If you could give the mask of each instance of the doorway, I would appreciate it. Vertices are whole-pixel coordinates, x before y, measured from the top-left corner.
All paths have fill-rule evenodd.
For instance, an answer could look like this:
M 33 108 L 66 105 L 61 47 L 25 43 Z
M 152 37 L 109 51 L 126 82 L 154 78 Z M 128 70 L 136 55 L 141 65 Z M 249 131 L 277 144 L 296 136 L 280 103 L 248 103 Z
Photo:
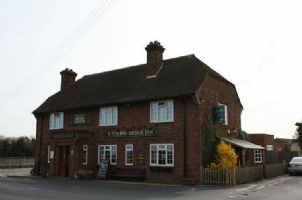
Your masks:
M 69 171 L 69 146 L 59 146 L 59 167 L 58 176 L 63 177 L 68 177 Z

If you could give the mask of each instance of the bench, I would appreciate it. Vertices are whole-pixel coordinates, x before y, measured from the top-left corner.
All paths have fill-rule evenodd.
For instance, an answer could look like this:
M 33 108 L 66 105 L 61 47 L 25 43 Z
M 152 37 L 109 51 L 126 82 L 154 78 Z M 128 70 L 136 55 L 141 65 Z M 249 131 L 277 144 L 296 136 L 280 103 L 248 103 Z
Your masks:
M 145 177 L 145 173 L 146 169 L 136 168 L 113 168 L 111 169 L 110 178 L 113 179 L 132 179 L 134 178 L 139 180 L 140 181 L 144 181 Z

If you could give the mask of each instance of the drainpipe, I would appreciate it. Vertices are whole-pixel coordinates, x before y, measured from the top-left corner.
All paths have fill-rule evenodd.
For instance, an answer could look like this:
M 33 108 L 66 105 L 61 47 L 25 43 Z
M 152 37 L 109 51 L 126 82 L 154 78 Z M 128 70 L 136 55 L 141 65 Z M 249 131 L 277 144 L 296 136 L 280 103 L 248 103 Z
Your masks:
M 38 166 L 38 175 L 40 175 L 40 167 L 41 161 L 40 163 L 41 158 L 41 154 L 42 150 L 41 151 L 42 147 L 42 138 L 43 124 L 43 116 L 44 115 L 40 114 L 41 118 L 41 122 L 40 137 L 40 146 L 39 151 Z
M 186 112 L 187 108 L 186 102 L 183 98 L 182 100 L 183 104 L 183 131 L 184 147 L 184 159 L 183 157 L 184 163 L 184 178 L 187 178 L 187 139 L 186 132 L 187 126 L 186 128 L 187 114 Z

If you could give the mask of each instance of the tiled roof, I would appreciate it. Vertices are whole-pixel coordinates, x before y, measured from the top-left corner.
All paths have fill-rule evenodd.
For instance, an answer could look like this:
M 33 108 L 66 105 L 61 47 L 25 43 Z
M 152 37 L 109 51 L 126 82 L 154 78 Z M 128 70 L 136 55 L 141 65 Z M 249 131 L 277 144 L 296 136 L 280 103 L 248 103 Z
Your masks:
M 85 76 L 66 88 L 62 90 L 50 97 L 38 108 L 33 113 L 44 113 L 96 106 L 122 103 L 147 100 L 169 98 L 193 94 L 197 91 L 208 73 L 214 76 L 230 83 L 223 77 L 198 59 L 193 55 L 189 55 L 163 61 L 163 67 L 158 74 L 156 78 L 146 78 L 147 64 L 141 65 L 95 74 Z

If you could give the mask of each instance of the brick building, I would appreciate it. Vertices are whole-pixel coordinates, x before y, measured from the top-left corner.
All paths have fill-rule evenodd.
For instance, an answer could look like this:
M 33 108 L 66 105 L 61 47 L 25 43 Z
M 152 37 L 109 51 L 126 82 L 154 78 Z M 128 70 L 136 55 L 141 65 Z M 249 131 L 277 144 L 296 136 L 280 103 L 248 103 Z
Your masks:
M 214 108 L 221 109 L 215 115 L 218 121 L 222 119 L 221 123 L 215 125 L 217 136 L 228 137 L 232 134 L 233 128 L 241 126 L 241 118 L 242 106 L 234 85 L 198 59 L 192 55 L 163 60 L 164 47 L 157 41 L 151 43 L 146 47 L 147 55 L 147 63 L 112 71 L 89 75 L 75 81 L 77 75 L 74 71 L 67 69 L 61 72 L 61 91 L 51 96 L 38 108 L 33 113 L 37 120 L 37 132 L 36 165 L 40 168 L 46 164 L 49 168 L 49 175 L 76 178 L 78 174 L 83 173 L 91 174 L 95 178 L 100 159 L 107 159 L 110 163 L 110 168 L 122 168 L 145 169 L 145 181 L 152 182 L 167 182 L 180 183 L 187 179 L 192 179 L 196 182 L 200 182 L 200 167 L 202 163 L 201 152 L 201 128 L 206 116 L 212 119 Z
M 283 142 L 278 140 L 279 139 L 274 139 L 274 135 L 266 134 L 262 134 L 258 133 L 260 134 L 249 134 L 250 140 L 251 142 L 255 144 L 260 145 L 265 148 L 265 149 L 269 151 L 271 150 L 280 151 L 284 151 L 284 146 Z
M 283 142 L 278 140 L 279 139 L 274 139 L 274 135 L 266 134 L 258 133 L 260 134 L 249 134 L 250 142 L 259 145 L 264 148 L 266 149 L 266 151 L 254 150 L 249 152 L 249 159 L 248 164 L 249 166 L 258 165 L 268 164 L 277 163 L 278 161 L 278 152 L 283 151 L 284 151 L 284 146 Z M 274 152 L 271 151 L 276 151 Z

